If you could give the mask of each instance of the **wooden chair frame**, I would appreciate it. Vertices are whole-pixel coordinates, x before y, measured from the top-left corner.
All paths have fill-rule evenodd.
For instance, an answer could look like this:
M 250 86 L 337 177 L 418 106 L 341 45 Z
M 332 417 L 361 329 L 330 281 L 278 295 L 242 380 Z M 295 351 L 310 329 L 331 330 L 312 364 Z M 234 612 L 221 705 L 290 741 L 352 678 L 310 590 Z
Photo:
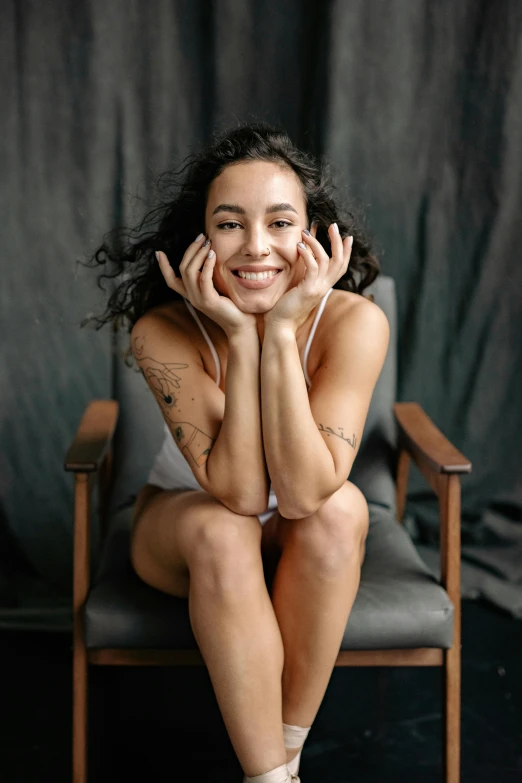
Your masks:
M 460 474 L 471 472 L 471 463 L 450 443 L 417 403 L 399 401 L 393 408 L 398 428 L 398 458 L 396 484 L 397 518 L 401 522 L 404 514 L 410 461 L 414 461 L 438 497 L 440 516 L 440 543 L 441 583 L 454 606 L 453 643 L 451 649 L 429 648 L 357 651 L 340 651 L 335 666 L 439 666 L 443 668 L 443 708 L 442 713 L 443 783 L 460 783 L 460 694 L 461 686 L 460 535 L 461 493 Z M 73 642 L 73 783 L 87 783 L 87 734 L 88 712 L 87 699 L 88 665 L 157 665 L 182 666 L 205 665 L 199 651 L 140 649 L 87 649 L 84 636 L 83 611 L 89 588 L 90 558 L 90 517 L 93 488 L 98 481 L 101 522 L 107 521 L 105 511 L 111 482 L 112 440 L 118 418 L 118 402 L 113 400 L 94 400 L 86 409 L 77 432 L 67 454 L 64 468 L 75 473 L 74 513 Z

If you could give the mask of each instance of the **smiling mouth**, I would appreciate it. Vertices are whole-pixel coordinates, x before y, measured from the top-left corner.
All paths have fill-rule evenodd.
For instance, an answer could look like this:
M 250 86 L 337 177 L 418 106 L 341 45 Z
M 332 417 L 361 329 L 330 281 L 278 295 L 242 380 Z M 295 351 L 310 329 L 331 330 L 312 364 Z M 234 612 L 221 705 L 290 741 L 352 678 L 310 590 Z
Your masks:
M 258 273 L 251 273 L 237 270 L 233 270 L 234 275 L 243 279 L 256 280 L 260 280 L 269 279 L 276 276 L 281 270 L 272 270 L 264 272 Z
M 241 287 L 249 289 L 260 289 L 269 287 L 282 270 L 277 270 L 261 273 L 247 273 L 243 272 L 240 274 L 238 270 L 234 270 L 233 273 Z

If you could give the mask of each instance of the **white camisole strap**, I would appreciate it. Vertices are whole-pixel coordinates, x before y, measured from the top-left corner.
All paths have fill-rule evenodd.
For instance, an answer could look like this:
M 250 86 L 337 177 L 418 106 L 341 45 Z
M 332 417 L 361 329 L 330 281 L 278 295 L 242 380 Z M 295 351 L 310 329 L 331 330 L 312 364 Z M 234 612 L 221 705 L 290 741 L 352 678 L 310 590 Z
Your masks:
M 188 300 L 184 298 L 185 304 L 198 324 L 203 335 L 211 351 L 216 367 L 217 378 L 216 379 L 216 385 L 219 386 L 221 379 L 221 371 L 219 358 L 216 350 L 194 307 Z
M 325 308 L 326 302 L 333 289 L 332 287 L 322 299 L 313 322 L 307 342 L 305 346 L 303 357 L 303 370 L 306 382 L 309 388 L 312 384 L 308 373 L 307 366 L 308 358 L 310 349 L 317 327 L 319 321 Z M 193 305 L 188 300 L 184 298 L 185 304 L 195 319 L 211 351 L 216 367 L 217 378 L 216 383 L 219 387 L 221 379 L 221 371 L 219 358 L 215 348 Z
M 303 356 L 303 370 L 306 382 L 309 388 L 311 385 L 311 381 L 308 372 L 307 367 L 309 352 L 316 329 L 325 307 L 327 299 L 334 289 L 330 288 L 321 301 L 313 323 L 310 332 L 305 348 Z

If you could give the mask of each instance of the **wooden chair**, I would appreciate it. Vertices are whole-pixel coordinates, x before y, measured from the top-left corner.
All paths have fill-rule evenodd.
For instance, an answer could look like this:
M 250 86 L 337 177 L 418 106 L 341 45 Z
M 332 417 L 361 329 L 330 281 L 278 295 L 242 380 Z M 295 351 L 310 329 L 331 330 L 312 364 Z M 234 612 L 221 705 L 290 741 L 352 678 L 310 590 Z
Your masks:
M 396 342 L 395 288 L 391 278 L 381 277 L 369 289 L 390 320 L 392 338 L 386 361 L 373 396 L 360 449 L 350 477 L 368 499 L 371 523 L 359 590 L 335 666 L 437 666 L 443 668 L 443 782 L 458 783 L 460 776 L 460 645 L 460 474 L 471 472 L 471 464 L 444 436 L 415 402 L 395 402 Z M 162 443 L 162 417 L 142 377 L 117 360 L 114 384 L 116 400 L 95 400 L 88 405 L 66 457 L 65 469 L 75 473 L 74 529 L 73 770 L 73 783 L 87 783 L 88 665 L 157 665 L 180 666 L 204 665 L 190 628 L 187 601 L 166 596 L 143 584 L 133 572 L 129 559 L 129 527 L 134 495 L 144 482 L 152 457 Z M 441 583 L 423 563 L 401 521 L 404 515 L 409 466 L 412 459 L 439 499 Z M 100 518 L 103 524 L 103 552 L 97 574 L 90 584 L 91 558 L 90 536 L 93 489 L 99 484 Z M 125 345 L 129 335 L 113 334 L 116 349 Z

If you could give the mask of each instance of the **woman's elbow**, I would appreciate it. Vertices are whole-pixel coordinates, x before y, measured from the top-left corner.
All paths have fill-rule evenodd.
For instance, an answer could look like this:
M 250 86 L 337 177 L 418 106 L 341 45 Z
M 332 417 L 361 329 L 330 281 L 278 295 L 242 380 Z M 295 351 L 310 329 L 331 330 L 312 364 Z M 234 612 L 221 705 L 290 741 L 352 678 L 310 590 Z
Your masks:
M 258 516 L 267 510 L 268 502 L 268 496 L 262 499 L 249 497 L 240 496 L 240 497 L 235 496 L 228 498 L 222 498 L 221 501 L 224 505 L 236 514 L 243 516 Z
M 289 520 L 302 519 L 309 517 L 317 511 L 320 506 L 320 503 L 307 502 L 291 503 L 286 503 L 278 503 L 278 510 L 282 517 Z

